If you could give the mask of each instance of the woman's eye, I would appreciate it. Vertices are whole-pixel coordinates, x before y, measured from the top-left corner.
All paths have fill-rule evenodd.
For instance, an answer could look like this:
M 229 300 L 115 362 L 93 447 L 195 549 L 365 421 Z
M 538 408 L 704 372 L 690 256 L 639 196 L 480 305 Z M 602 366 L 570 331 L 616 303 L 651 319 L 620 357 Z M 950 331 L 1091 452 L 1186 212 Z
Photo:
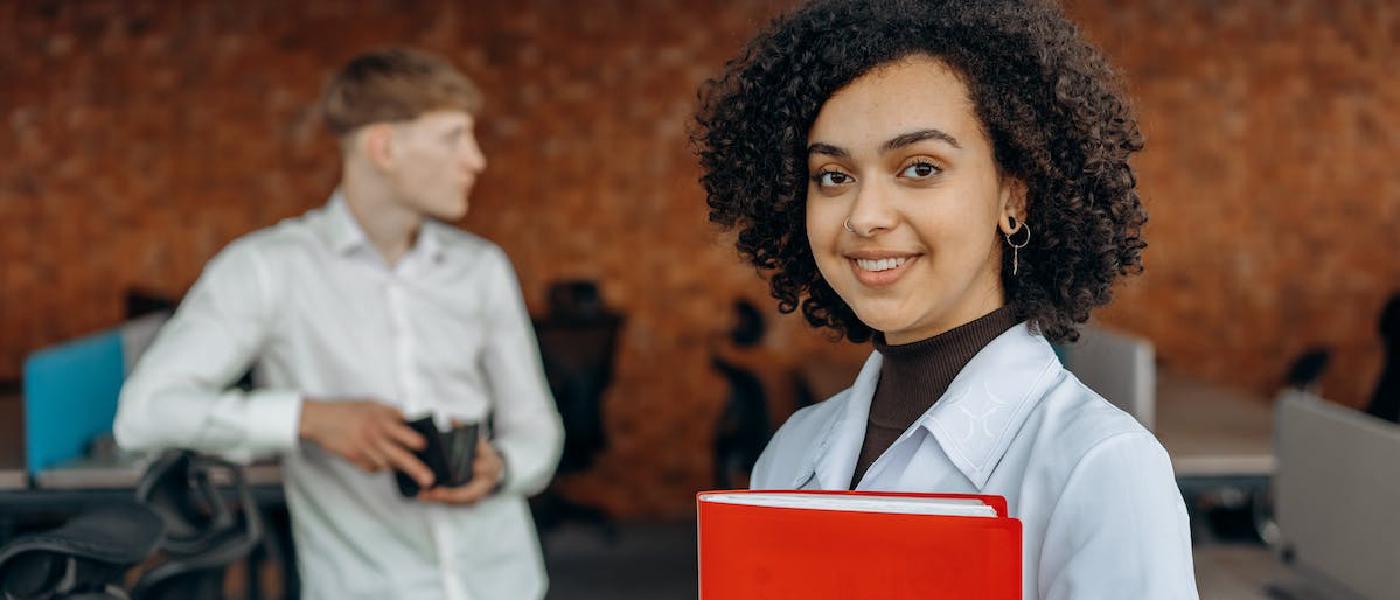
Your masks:
M 910 178 L 921 179 L 927 178 L 936 175 L 941 172 L 940 168 L 931 163 L 920 161 L 911 164 L 905 167 L 899 175 Z
M 823 187 L 827 187 L 839 185 L 849 182 L 852 178 L 848 175 L 837 171 L 822 171 L 816 175 L 815 180 L 818 185 Z

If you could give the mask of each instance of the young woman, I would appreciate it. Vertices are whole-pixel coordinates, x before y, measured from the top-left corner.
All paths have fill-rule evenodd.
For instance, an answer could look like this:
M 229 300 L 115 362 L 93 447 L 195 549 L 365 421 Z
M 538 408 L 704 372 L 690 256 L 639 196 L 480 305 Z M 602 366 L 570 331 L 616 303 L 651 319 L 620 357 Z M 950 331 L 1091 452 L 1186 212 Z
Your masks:
M 1035 0 L 819 0 L 773 22 L 706 88 L 695 134 L 712 221 L 738 230 L 738 250 L 758 268 L 771 272 L 771 292 L 785 312 L 800 308 L 811 325 L 830 328 L 854 342 L 873 341 L 874 351 L 850 389 L 794 415 L 772 439 L 755 469 L 753 487 L 958 492 L 1003 495 L 1023 525 L 1024 598 L 1196 598 L 1188 524 L 1167 454 L 1151 433 L 1063 370 L 1048 342 L 1075 339 L 1075 325 L 1109 300 L 1115 279 L 1141 270 L 1143 212 L 1128 157 L 1142 147 L 1141 135 L 1111 69 L 1055 5 Z

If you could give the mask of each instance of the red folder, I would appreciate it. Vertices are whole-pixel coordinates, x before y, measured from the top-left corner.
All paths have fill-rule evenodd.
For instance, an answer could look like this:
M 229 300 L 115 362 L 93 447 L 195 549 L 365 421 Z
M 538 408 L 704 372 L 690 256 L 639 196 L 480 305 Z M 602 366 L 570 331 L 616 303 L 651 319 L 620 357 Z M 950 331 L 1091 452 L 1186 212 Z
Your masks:
M 750 491 L 742 492 L 700 492 L 698 499 L 700 600 L 837 600 L 1020 599 L 1021 588 L 1021 522 L 1008 516 L 1006 500 L 1001 496 L 825 491 Z M 707 495 L 720 494 L 814 495 L 979 500 L 994 510 L 994 516 L 955 516 L 759 506 L 707 500 Z

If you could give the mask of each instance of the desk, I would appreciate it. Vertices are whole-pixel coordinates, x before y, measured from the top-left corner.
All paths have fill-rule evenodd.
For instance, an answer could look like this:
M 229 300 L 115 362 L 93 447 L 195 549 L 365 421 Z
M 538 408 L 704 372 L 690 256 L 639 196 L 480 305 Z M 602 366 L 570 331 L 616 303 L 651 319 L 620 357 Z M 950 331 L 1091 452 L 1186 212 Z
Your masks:
M 1269 478 L 1274 472 L 1273 436 L 1274 416 L 1270 403 L 1265 400 L 1168 372 L 1158 374 L 1157 397 L 1156 434 L 1171 455 L 1174 469 L 1179 478 L 1247 477 Z
M 29 482 L 27 473 L 21 468 L 7 468 L 0 468 L 0 490 L 18 490 L 28 488 Z
M 1274 415 L 1270 404 L 1263 399 L 1166 371 L 1159 371 L 1157 380 L 1156 417 L 1156 434 L 1170 455 L 1178 484 L 1190 514 L 1194 540 L 1211 541 L 1216 537 L 1207 524 L 1206 511 L 1213 507 L 1251 508 L 1255 532 L 1263 539 L 1270 537 L 1270 485 L 1276 463 L 1273 450 Z
M 29 485 L 29 478 L 24 465 L 23 430 L 23 415 L 19 396 L 14 394 L 0 393 L 0 491 L 26 489 Z
M 105 461 L 81 459 L 39 473 L 32 481 L 32 486 L 0 487 L 0 516 L 10 520 L 12 525 L 26 518 L 50 516 L 67 516 L 109 503 L 134 500 L 134 493 L 148 461 L 140 460 Z M 280 465 L 269 463 L 257 463 L 244 467 L 244 475 L 255 503 L 264 508 L 282 509 L 285 504 Z M 230 484 L 224 476 L 213 481 L 220 485 Z
M 45 490 L 135 489 L 149 464 L 149 459 L 127 458 L 118 460 L 79 459 L 38 473 L 35 479 L 35 488 Z M 259 462 L 243 466 L 244 481 L 253 489 L 273 487 L 280 489 L 282 480 L 281 467 L 277 463 Z M 227 485 L 232 482 L 220 470 L 214 484 Z

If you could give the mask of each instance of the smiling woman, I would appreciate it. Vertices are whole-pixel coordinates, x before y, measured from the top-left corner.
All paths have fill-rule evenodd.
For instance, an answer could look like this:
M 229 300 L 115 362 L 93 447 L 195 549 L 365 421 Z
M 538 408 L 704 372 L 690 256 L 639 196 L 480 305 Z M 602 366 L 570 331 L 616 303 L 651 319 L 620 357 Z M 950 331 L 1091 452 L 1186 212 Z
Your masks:
M 738 251 L 770 277 L 771 292 L 784 312 L 800 309 L 812 326 L 832 328 L 854 342 L 873 340 L 874 351 L 851 389 L 795 414 L 776 434 L 753 471 L 754 488 L 860 489 L 1002 495 L 1023 525 L 1022 585 L 1024 598 L 1195 598 L 1186 513 L 1165 452 L 1152 434 L 1064 371 L 1048 342 L 1076 338 L 1075 326 L 1108 301 L 1114 280 L 1140 270 L 1145 218 L 1128 159 L 1143 143 L 1111 69 L 1053 3 L 1040 0 L 817 0 L 776 21 L 705 87 L 695 138 L 712 222 L 738 230 Z
M 811 324 L 833 328 L 854 342 L 867 341 L 874 332 L 826 277 L 806 243 L 809 183 L 864 184 L 848 171 L 812 183 L 810 176 L 824 176 L 813 161 L 859 152 L 814 126 L 822 112 L 827 123 L 838 120 L 832 111 L 864 110 L 869 114 L 928 108 L 937 112 L 904 113 L 902 122 L 868 124 L 911 128 L 881 131 L 890 146 L 942 147 L 967 156 L 973 143 L 1009 192 L 1021 185 L 1024 215 L 1003 214 L 1002 234 L 1010 233 L 1011 217 L 1017 217 L 1013 243 L 1029 243 L 1019 252 L 1007 252 L 1009 244 L 993 249 L 1007 305 L 1052 341 L 1075 338 L 1074 324 L 1086 321 L 1092 308 L 1108 303 L 1114 280 L 1140 270 L 1145 219 L 1128 156 L 1142 148 L 1142 138 L 1113 70 L 1051 3 L 1035 2 L 933 2 L 890 0 L 881 2 L 816 2 L 757 37 L 721 77 L 708 83 L 695 137 L 712 221 L 739 229 L 739 251 L 760 269 L 773 271 L 771 290 L 783 311 L 801 310 Z M 941 65 L 937 73 L 903 74 L 896 66 L 912 59 Z M 954 132 L 931 122 L 935 113 L 941 120 L 961 119 L 974 130 Z M 938 173 L 943 166 L 935 153 L 909 173 Z
M 962 82 L 941 60 L 917 54 L 876 68 L 835 93 L 823 106 L 809 133 L 809 173 L 806 231 L 819 272 L 866 325 L 883 333 L 886 343 L 901 344 L 928 338 L 985 315 L 1001 306 L 999 220 L 1007 221 L 1005 231 L 1012 231 L 1011 220 L 1025 221 L 1024 196 L 1017 180 L 1000 174 Z

